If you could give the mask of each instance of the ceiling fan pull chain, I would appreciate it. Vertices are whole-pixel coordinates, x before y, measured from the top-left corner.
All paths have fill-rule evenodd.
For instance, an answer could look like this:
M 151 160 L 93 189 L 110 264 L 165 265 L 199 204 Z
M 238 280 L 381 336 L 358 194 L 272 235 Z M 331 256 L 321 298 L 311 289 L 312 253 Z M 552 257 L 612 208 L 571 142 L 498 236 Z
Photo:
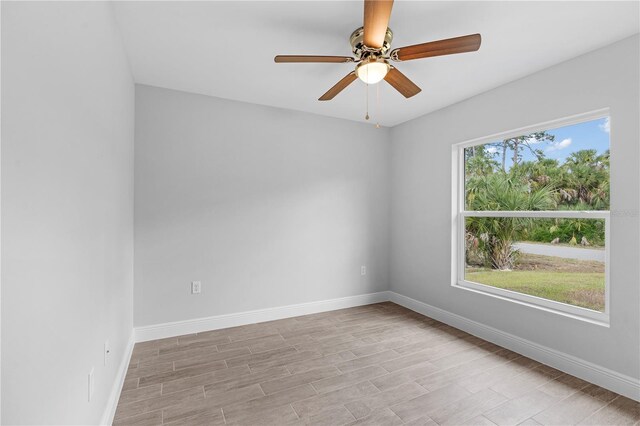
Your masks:
M 379 92 L 379 88 L 380 84 L 376 85 L 376 106 L 375 110 L 376 118 L 376 128 L 380 128 L 379 119 L 380 113 Z
M 369 120 L 369 84 L 366 84 L 366 111 L 365 120 Z

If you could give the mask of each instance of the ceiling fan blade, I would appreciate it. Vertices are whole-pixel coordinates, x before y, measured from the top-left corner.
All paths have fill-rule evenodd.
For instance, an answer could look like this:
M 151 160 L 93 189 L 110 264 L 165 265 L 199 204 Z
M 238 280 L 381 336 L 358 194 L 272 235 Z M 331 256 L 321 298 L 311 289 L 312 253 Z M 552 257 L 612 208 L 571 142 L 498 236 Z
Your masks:
M 473 34 L 454 38 L 430 42 L 398 48 L 393 50 L 390 55 L 392 59 L 402 61 L 454 54 L 477 51 L 481 44 L 481 34 Z
M 317 100 L 324 101 L 330 100 L 332 99 L 343 90 L 350 84 L 357 79 L 355 72 L 356 71 L 352 71 L 344 77 Z
M 352 57 L 342 56 L 324 56 L 302 55 L 278 55 L 273 59 L 277 63 L 343 63 L 354 62 L 354 59 Z
M 386 81 L 398 91 L 406 98 L 409 98 L 419 93 L 421 90 L 419 87 L 403 74 L 394 67 L 393 66 L 383 79 Z
M 365 0 L 364 7 L 364 28 L 363 43 L 368 47 L 377 49 L 382 47 L 385 37 L 393 4 L 393 0 Z

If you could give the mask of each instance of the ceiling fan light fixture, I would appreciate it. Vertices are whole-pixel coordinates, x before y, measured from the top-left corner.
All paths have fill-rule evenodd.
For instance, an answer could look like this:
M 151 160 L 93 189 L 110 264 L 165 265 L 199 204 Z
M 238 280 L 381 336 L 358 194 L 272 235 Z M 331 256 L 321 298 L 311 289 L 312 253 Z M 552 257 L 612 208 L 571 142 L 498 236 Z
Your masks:
M 390 66 L 386 60 L 377 58 L 369 58 L 362 61 L 356 68 L 356 74 L 365 84 L 375 84 L 381 81 L 386 76 L 390 69 Z

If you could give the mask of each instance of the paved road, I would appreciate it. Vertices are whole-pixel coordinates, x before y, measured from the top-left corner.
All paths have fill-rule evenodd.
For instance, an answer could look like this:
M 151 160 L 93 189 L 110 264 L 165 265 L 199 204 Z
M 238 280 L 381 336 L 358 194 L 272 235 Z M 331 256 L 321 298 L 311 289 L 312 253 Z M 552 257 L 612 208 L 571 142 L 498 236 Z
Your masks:
M 545 244 L 516 243 L 512 246 L 524 253 L 552 256 L 582 260 L 591 260 L 603 262 L 605 261 L 605 250 L 583 248 L 560 246 Z

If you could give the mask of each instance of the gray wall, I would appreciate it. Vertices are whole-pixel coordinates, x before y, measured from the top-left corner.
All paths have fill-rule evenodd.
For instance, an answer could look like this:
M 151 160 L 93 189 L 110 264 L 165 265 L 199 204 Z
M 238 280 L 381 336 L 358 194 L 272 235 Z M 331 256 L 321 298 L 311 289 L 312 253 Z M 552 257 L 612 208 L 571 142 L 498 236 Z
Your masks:
M 133 174 L 134 88 L 110 4 L 97 2 L 57 3 L 2 2 L 2 160 L 1 164 L 2 242 L 2 424 L 97 424 L 101 418 L 132 331 L 133 269 Z M 87 402 L 87 374 L 95 366 L 95 392 L 92 402 Z M 103 343 L 107 338 L 111 341 L 112 355 L 107 367 L 103 366 Z
M 388 129 L 353 122 L 163 89 L 136 85 L 135 198 L 135 325 L 140 326 L 355 295 L 386 290 L 388 286 Z M 191 296 L 189 283 L 194 280 L 202 280 L 202 294 Z M 360 265 L 368 266 L 367 276 L 360 276 Z
M 391 290 L 479 322 L 636 378 L 640 376 L 640 349 L 639 222 L 638 218 L 640 185 L 638 173 L 640 132 L 638 127 L 639 107 L 639 37 L 634 37 L 547 69 L 444 109 L 395 127 L 391 131 Z M 463 290 L 451 287 L 451 147 L 454 143 L 597 109 L 611 107 L 611 327 L 607 328 Z

